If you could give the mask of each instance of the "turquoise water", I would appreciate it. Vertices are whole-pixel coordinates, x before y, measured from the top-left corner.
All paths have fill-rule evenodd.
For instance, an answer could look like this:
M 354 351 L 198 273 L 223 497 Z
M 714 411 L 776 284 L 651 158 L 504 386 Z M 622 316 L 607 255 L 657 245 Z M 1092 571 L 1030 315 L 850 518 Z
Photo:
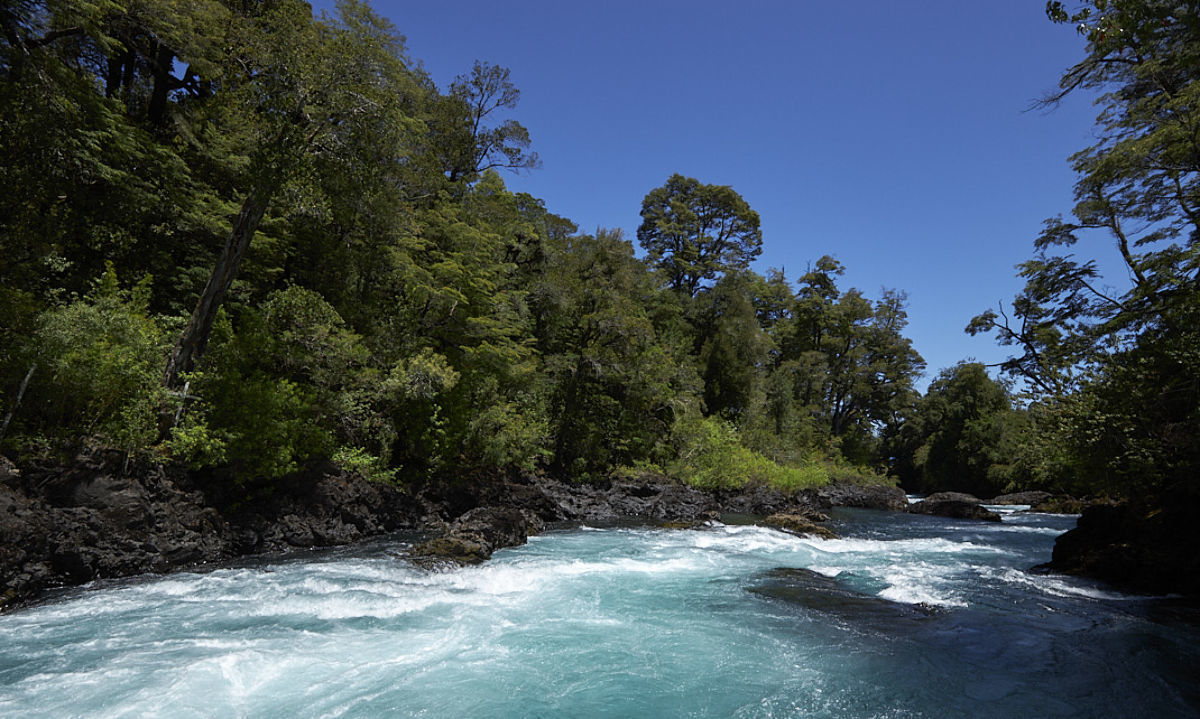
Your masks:
M 1054 537 L 1073 524 L 1073 518 L 1012 514 L 999 525 L 861 510 L 840 512 L 833 525 L 845 539 L 805 539 L 754 526 L 713 525 L 699 530 L 588 527 L 547 532 L 479 567 L 431 575 L 399 559 L 404 542 L 397 539 L 340 551 L 72 592 L 42 605 L 0 617 L 0 717 L 1151 717 L 1196 716 L 1200 709 L 1200 633 L 1189 610 L 1104 590 L 1089 582 L 1028 574 L 1023 569 L 1048 559 Z

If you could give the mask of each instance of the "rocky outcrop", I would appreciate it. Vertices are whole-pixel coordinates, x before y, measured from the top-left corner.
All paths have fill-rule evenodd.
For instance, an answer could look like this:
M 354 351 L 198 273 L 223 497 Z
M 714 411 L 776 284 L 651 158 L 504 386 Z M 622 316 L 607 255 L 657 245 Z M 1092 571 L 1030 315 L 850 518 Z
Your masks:
M 1040 491 L 1025 491 L 1000 495 L 984 502 L 985 504 L 994 505 L 1028 505 L 1032 506 L 1044 502 L 1053 496 L 1050 492 Z
M 1039 568 L 1102 580 L 1126 591 L 1149 594 L 1180 594 L 1200 598 L 1200 532 L 1197 518 L 1200 514 L 1200 498 L 1189 492 L 1182 492 L 1155 503 L 1093 504 L 1084 509 L 1075 528 L 1063 534 L 1056 540 L 1051 562 Z
M 1079 514 L 1083 512 L 1085 507 L 1092 503 L 1087 500 L 1083 500 L 1065 495 L 1054 495 L 1046 498 L 1032 505 L 1030 511 L 1040 513 L 1065 514 Z
M 804 492 L 787 494 L 765 485 L 754 485 L 736 489 L 719 490 L 716 495 L 723 514 L 733 514 L 763 516 L 785 512 L 800 513 L 816 512 L 822 505 L 811 492 Z
M 47 589 L 148 572 L 159 572 L 223 561 L 247 554 L 343 544 L 415 524 L 414 502 L 395 487 L 375 484 L 341 474 L 331 467 L 318 467 L 280 482 L 273 494 L 255 496 L 252 489 L 215 477 L 196 477 L 182 470 L 155 465 L 126 467 L 121 455 L 100 453 L 80 458 L 68 467 L 32 467 L 19 471 L 6 459 L 0 473 L 0 608 L 37 597 Z
M 722 508 L 718 496 L 658 474 L 646 473 L 632 477 L 592 484 L 576 484 L 550 479 L 538 480 L 538 487 L 557 507 L 564 520 L 601 522 L 627 518 L 637 518 L 666 522 L 693 522 L 717 518 Z
M 772 514 L 761 521 L 761 525 L 803 536 L 815 536 L 824 539 L 836 539 L 837 535 L 831 530 L 816 524 L 808 517 L 795 514 L 781 514 Z
M 835 483 L 813 490 L 812 495 L 824 507 L 850 507 L 897 511 L 904 511 L 908 506 L 908 501 L 903 489 L 894 486 L 880 485 L 867 485 Z
M 489 559 L 494 552 L 502 548 L 523 545 L 530 535 L 540 532 L 544 526 L 540 519 L 513 507 L 478 507 L 467 512 L 454 521 L 443 536 L 436 537 L 417 546 L 410 555 L 417 563 L 428 568 L 446 565 L 476 564 Z
M 912 513 L 932 515 L 961 519 L 968 519 L 1000 522 L 1001 518 L 998 514 L 983 507 L 980 500 L 972 495 L 954 492 L 941 492 L 929 496 L 919 502 L 909 505 L 906 510 Z

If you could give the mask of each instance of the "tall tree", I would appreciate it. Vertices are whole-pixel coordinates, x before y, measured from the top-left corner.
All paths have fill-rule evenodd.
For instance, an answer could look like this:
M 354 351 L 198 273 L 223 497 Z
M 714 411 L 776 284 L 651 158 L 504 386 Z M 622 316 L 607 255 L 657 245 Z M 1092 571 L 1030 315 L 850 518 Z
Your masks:
M 434 120 L 431 124 L 432 143 L 441 160 L 442 168 L 450 182 L 472 181 L 488 170 L 497 169 L 517 170 L 535 168 L 539 163 L 537 153 L 530 150 L 530 138 L 527 128 L 512 118 L 503 118 L 503 113 L 516 107 L 521 94 L 511 80 L 509 69 L 476 60 L 470 73 L 457 77 L 450 85 L 449 92 L 435 100 Z
M 761 253 L 762 236 L 759 216 L 740 195 L 728 186 L 702 184 L 697 180 L 674 173 L 663 186 L 653 190 L 644 197 L 641 212 L 642 222 L 637 232 L 639 244 L 647 251 L 648 259 L 657 265 L 672 288 L 693 298 L 704 283 L 732 270 L 746 269 L 751 261 Z
M 578 236 L 552 241 L 547 273 L 535 284 L 531 301 L 549 383 L 553 466 L 576 477 L 599 474 L 618 465 L 657 460 L 679 408 L 687 405 L 688 364 L 679 362 L 657 336 L 646 307 L 655 290 L 645 266 L 634 257 L 632 244 L 617 231 L 599 230 L 595 236 Z
M 699 356 L 703 381 L 706 413 L 737 421 L 749 411 L 767 366 L 772 345 L 770 338 L 760 327 L 751 292 L 764 284 L 759 276 L 749 272 L 732 272 L 725 275 L 711 290 L 704 293 L 701 302 L 702 330 L 700 334 L 704 339 Z
M 1166 306 L 1200 289 L 1200 108 L 1200 11 L 1194 4 L 1162 1 L 1093 0 L 1069 12 L 1061 2 L 1049 2 L 1046 9 L 1053 22 L 1073 24 L 1087 40 L 1087 55 L 1063 75 L 1058 89 L 1043 100 L 1051 106 L 1074 91 L 1101 91 L 1096 133 L 1100 141 L 1070 158 L 1076 173 L 1074 219 L 1050 218 L 1035 243 L 1036 257 L 1019 267 L 1026 287 L 1013 303 L 1011 316 L 1002 309 L 985 311 L 968 325 L 968 333 L 993 332 L 1002 343 L 1018 347 L 1022 352 L 1003 363 L 1004 370 L 1022 376 L 1036 392 L 1052 395 L 1076 389 L 1082 368 L 1163 318 Z M 1095 251 L 1080 250 L 1075 245 L 1108 236 L 1124 270 L 1116 276 L 1101 277 L 1094 258 Z
M 218 310 L 267 211 L 281 189 L 299 176 L 306 164 L 321 153 L 338 154 L 354 143 L 378 143 L 377 152 L 400 156 L 395 129 L 411 126 L 401 99 L 415 89 L 405 68 L 401 41 L 389 23 L 371 12 L 364 4 L 345 0 L 338 5 L 339 19 L 313 20 L 308 4 L 294 0 L 279 0 L 235 27 L 231 40 L 234 48 L 220 74 L 226 121 L 239 130 L 248 146 L 247 168 L 243 177 L 243 197 L 218 258 L 188 322 L 175 345 L 164 372 L 164 384 L 172 388 L 203 351 Z
M 1159 485 L 1194 482 L 1197 448 L 1191 437 L 1199 435 L 1195 381 L 1196 367 L 1194 352 L 1184 349 L 1194 336 L 1194 313 L 1200 286 L 1200 6 L 1163 0 L 1090 0 L 1070 10 L 1061 2 L 1048 2 L 1046 11 L 1053 22 L 1073 25 L 1087 41 L 1085 57 L 1062 75 L 1059 88 L 1045 99 L 1050 105 L 1079 90 L 1099 92 L 1102 110 L 1094 127 L 1098 142 L 1070 158 L 1077 175 L 1073 219 L 1051 218 L 1035 242 L 1036 256 L 1020 267 L 1026 284 L 1010 311 L 990 310 L 973 319 L 967 332 L 993 332 L 1001 342 L 1020 349 L 1001 366 L 1025 382 L 1040 400 L 1041 428 L 1055 436 L 1056 472 L 1087 474 L 1114 490 L 1121 484 L 1104 478 L 1140 478 Z M 1088 245 L 1098 237 L 1111 243 L 1123 266 L 1116 276 L 1102 277 Z
M 1020 442 L 1028 422 L 1027 414 L 1014 408 L 1011 396 L 1004 385 L 988 377 L 985 367 L 979 363 L 961 363 L 940 373 L 890 446 L 895 460 L 894 469 L 907 489 L 926 492 L 949 490 L 969 492 L 981 496 L 993 496 L 1006 490 L 1015 478 L 1011 465 L 1018 459 Z

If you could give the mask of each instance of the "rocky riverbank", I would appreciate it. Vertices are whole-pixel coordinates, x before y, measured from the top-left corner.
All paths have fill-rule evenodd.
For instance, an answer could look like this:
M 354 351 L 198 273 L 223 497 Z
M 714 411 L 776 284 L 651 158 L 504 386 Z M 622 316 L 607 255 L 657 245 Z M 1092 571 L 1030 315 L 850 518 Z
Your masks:
M 817 518 L 832 505 L 898 509 L 906 503 L 899 488 L 841 485 L 789 495 L 764 487 L 707 493 L 654 473 L 585 485 L 529 475 L 463 477 L 459 482 L 410 490 L 369 482 L 325 464 L 276 482 L 270 493 L 239 485 L 232 477 L 155 465 L 126 467 L 120 455 L 99 453 L 65 466 L 16 466 L 0 456 L 0 609 L 35 599 L 49 589 L 132 575 L 212 565 L 238 557 L 352 543 L 368 537 L 400 530 L 420 531 L 429 538 L 414 549 L 413 560 L 426 566 L 483 561 L 499 548 L 521 544 L 549 524 L 559 522 L 603 522 L 629 518 L 687 527 L 729 513 Z
M 764 524 L 823 535 L 823 512 L 834 506 L 862 507 L 996 521 L 978 499 L 960 494 L 934 495 L 910 507 L 901 489 L 881 486 L 835 485 L 788 495 L 761 485 L 738 490 L 705 491 L 650 473 L 584 485 L 529 475 L 468 476 L 455 483 L 412 489 L 369 482 L 328 465 L 312 467 L 275 484 L 271 493 L 241 486 L 231 477 L 155 465 L 126 467 L 118 454 L 95 454 L 65 466 L 16 466 L 0 456 L 0 609 L 36 599 L 49 589 L 139 574 L 215 565 L 239 557 L 345 544 L 386 533 L 409 529 L 426 537 L 413 549 L 412 560 L 426 567 L 481 562 L 500 548 L 522 544 L 528 537 L 555 523 L 639 520 L 686 528 L 732 513 L 769 518 Z M 1077 528 L 1063 535 L 1056 544 L 1052 561 L 1041 569 L 1102 579 L 1130 592 L 1200 594 L 1200 550 L 1192 521 L 1198 503 L 1188 498 L 1157 510 L 1133 505 L 1094 505 L 1084 511 Z M 985 500 L 989 504 L 1034 504 L 1034 510 L 1079 508 L 1079 502 L 1050 497 L 1023 495 Z
M 1056 541 L 1051 561 L 1039 568 L 1046 570 L 1100 579 L 1126 591 L 1147 594 L 1178 594 L 1200 599 L 1200 535 L 1196 518 L 1200 508 L 1200 496 L 1190 491 L 1176 491 L 1155 502 L 1096 503 L 1084 508 L 1076 528 L 1060 536 Z

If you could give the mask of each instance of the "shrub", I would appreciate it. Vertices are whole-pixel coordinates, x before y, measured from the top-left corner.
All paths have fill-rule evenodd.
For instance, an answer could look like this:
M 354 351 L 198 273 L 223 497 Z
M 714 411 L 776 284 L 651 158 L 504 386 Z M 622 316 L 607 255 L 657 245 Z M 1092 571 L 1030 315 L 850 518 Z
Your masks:
M 38 369 L 33 376 L 22 423 L 27 432 L 61 438 L 92 436 L 104 443 L 127 452 L 147 451 L 156 443 L 158 410 L 165 398 L 160 379 L 169 345 L 169 334 L 162 321 L 148 315 L 150 276 L 146 276 L 130 290 L 122 290 L 111 261 L 91 292 L 86 297 L 40 313 L 33 345 Z
M 706 489 L 736 488 L 752 484 L 763 484 L 788 492 L 819 486 L 828 483 L 827 472 L 819 464 L 809 463 L 796 467 L 777 464 L 742 444 L 734 427 L 724 420 L 714 417 L 689 416 L 677 422 L 673 435 L 678 454 L 677 460 L 669 467 L 670 472 L 689 484 Z

